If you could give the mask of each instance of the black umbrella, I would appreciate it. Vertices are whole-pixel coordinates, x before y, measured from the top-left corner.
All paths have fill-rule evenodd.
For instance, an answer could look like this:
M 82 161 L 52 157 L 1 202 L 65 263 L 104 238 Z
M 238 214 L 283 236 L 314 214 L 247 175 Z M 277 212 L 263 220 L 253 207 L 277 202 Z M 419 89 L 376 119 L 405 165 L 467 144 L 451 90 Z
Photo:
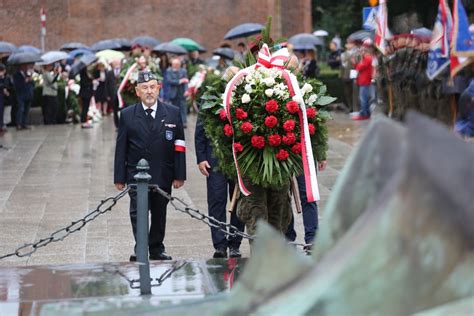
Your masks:
M 78 42 L 71 42 L 63 44 L 60 48 L 60 50 L 69 51 L 71 51 L 77 49 L 89 49 L 89 47 L 82 43 Z
M 140 37 L 135 37 L 132 41 L 132 46 L 134 45 L 138 45 L 142 47 L 147 47 L 152 48 L 160 44 L 160 41 L 150 36 L 138 36 Z
M 309 33 L 300 33 L 293 36 L 288 39 L 288 43 L 292 45 L 294 50 L 310 50 L 314 49 L 316 45 L 324 45 L 324 44 L 323 40 Z
M 131 49 L 132 45 L 131 41 L 125 38 L 114 38 L 116 39 L 112 39 L 120 44 L 120 48 L 119 48 L 115 50 L 123 51 L 127 51 Z
M 353 33 L 347 38 L 347 41 L 355 41 L 362 42 L 366 39 L 369 39 L 374 40 L 374 32 L 364 30 L 360 30 Z
M 69 78 L 72 79 L 78 74 L 85 68 L 95 62 L 98 58 L 93 54 L 83 54 L 85 55 L 81 56 L 79 60 L 71 66 L 71 68 L 69 72 Z
M 2 41 L 0 41 L 0 53 L 13 53 L 17 51 L 17 47 L 13 44 L 8 42 Z
M 226 59 L 233 60 L 235 55 L 234 51 L 230 48 L 218 48 L 213 51 L 213 55 L 216 55 Z
M 98 41 L 89 48 L 93 51 L 98 51 L 110 49 L 112 50 L 121 48 L 121 44 L 118 41 L 109 39 L 107 40 Z
M 18 52 L 10 55 L 7 61 L 8 64 L 13 65 L 25 64 L 29 64 L 37 62 L 42 61 L 40 55 L 35 53 L 27 52 Z
M 172 43 L 166 42 L 155 46 L 152 51 L 164 53 L 169 53 L 178 55 L 182 55 L 187 54 L 187 50 L 181 46 Z
M 238 38 L 242 37 L 246 37 L 260 33 L 264 26 L 260 24 L 256 23 L 245 23 L 237 26 L 229 30 L 224 37 L 224 39 L 229 40 Z
M 28 52 L 32 53 L 41 54 L 42 52 L 40 49 L 31 45 L 23 45 L 19 46 L 17 51 L 20 52 Z

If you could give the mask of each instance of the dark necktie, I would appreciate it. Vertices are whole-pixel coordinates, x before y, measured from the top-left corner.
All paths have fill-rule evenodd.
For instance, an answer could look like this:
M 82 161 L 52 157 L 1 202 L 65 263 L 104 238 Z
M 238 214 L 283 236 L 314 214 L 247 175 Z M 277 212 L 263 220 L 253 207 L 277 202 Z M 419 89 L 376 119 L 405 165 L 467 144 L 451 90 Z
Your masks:
M 154 119 L 152 115 L 153 109 L 149 108 L 145 110 L 147 113 L 147 122 L 150 129 L 152 129 L 153 125 Z

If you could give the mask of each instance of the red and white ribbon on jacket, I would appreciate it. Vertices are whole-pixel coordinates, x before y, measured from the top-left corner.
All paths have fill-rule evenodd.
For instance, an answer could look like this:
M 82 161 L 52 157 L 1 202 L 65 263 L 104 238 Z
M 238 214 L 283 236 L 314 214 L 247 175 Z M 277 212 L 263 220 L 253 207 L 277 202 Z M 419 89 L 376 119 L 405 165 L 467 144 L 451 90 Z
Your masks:
M 128 80 L 132 73 L 137 67 L 138 66 L 137 63 L 134 63 L 128 70 L 125 75 L 118 89 L 117 94 L 118 99 L 119 103 L 119 108 L 123 108 L 124 106 L 124 102 L 121 93 L 125 87 L 128 82 Z
M 300 129 L 302 148 L 302 159 L 305 178 L 306 190 L 307 198 L 308 202 L 318 201 L 320 198 L 316 174 L 315 163 L 310 139 L 306 109 L 303 99 L 296 77 L 290 72 L 284 68 L 284 64 L 289 58 L 289 54 L 286 48 L 281 49 L 272 55 L 265 43 L 259 53 L 257 64 L 251 66 L 241 70 L 228 82 L 223 97 L 223 106 L 226 111 L 227 117 L 232 128 L 232 119 L 230 111 L 230 107 L 232 98 L 232 92 L 237 82 L 242 79 L 255 69 L 259 67 L 274 68 L 278 68 L 282 70 L 282 75 L 286 82 L 289 90 L 290 96 L 297 100 L 299 107 Z M 252 194 L 246 188 L 243 182 L 237 160 L 237 155 L 233 146 L 233 152 L 234 162 L 236 166 L 239 187 L 241 192 L 246 196 Z M 236 141 L 234 137 L 233 143 Z

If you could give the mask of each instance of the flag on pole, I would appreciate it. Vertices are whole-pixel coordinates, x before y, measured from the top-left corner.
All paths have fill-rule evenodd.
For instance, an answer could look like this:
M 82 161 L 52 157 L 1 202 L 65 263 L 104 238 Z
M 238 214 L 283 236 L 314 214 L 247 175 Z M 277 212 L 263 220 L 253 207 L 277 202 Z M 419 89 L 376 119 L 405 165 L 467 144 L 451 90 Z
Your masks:
M 461 0 L 453 0 L 453 29 L 451 33 L 451 61 L 450 74 L 452 78 L 469 63 L 473 61 L 474 55 L 474 42 L 469 31 L 469 22 L 464 8 L 462 4 Z
M 387 47 L 387 42 L 386 40 L 391 38 L 391 34 L 388 28 L 388 16 L 387 9 L 386 0 L 381 0 L 378 9 L 376 18 L 376 22 L 375 45 L 381 52 L 385 55 Z
M 41 7 L 40 14 L 41 28 L 41 32 L 42 36 L 45 36 L 46 34 L 46 12 L 43 7 Z
M 450 64 L 449 51 L 449 41 L 453 23 L 450 10 L 445 0 L 439 0 L 439 5 L 437 18 L 433 29 L 428 56 L 427 70 L 426 70 L 429 80 L 433 80 L 437 76 Z

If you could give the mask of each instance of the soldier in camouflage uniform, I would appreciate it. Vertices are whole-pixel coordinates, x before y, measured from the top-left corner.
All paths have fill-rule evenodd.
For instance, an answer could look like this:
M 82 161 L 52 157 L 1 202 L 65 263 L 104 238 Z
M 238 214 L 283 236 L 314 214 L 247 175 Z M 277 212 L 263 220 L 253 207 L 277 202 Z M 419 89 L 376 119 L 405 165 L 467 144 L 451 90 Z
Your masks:
M 252 194 L 248 196 L 241 195 L 237 205 L 237 215 L 241 221 L 245 223 L 248 235 L 255 235 L 257 226 L 257 220 L 265 220 L 277 230 L 284 234 L 286 233 L 292 215 L 290 198 L 288 193 L 290 189 L 290 184 L 288 183 L 280 188 L 265 188 L 255 185 L 244 179 L 245 186 Z

